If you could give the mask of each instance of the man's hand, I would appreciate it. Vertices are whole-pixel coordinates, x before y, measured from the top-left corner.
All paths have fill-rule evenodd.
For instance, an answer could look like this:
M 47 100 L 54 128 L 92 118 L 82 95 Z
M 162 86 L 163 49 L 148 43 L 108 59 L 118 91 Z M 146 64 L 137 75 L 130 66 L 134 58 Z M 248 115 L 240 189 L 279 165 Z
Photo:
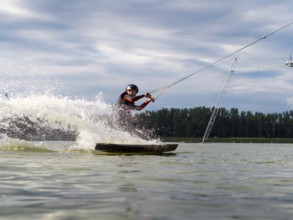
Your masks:
M 150 93 L 146 93 L 145 96 L 147 98 L 147 102 L 154 102 L 155 101 L 154 97 L 153 99 Z
M 155 99 L 151 97 L 152 98 L 147 98 L 147 101 L 150 102 L 154 102 L 155 100 Z
M 150 93 L 146 93 L 145 96 L 145 97 L 149 98 L 153 98 L 152 97 Z

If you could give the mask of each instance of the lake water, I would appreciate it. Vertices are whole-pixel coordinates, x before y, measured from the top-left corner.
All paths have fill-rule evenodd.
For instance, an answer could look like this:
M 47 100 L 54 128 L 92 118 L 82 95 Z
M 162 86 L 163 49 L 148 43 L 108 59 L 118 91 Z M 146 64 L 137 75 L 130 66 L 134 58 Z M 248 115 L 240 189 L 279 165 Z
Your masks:
M 109 155 L 88 149 L 70 148 L 75 143 L 67 142 L 19 142 L 2 142 L 0 148 L 0 219 L 10 220 L 39 219 L 67 219 L 167 219 L 241 219 L 286 220 L 293 219 L 293 146 L 289 144 L 195 144 L 180 143 L 175 153 L 159 155 Z

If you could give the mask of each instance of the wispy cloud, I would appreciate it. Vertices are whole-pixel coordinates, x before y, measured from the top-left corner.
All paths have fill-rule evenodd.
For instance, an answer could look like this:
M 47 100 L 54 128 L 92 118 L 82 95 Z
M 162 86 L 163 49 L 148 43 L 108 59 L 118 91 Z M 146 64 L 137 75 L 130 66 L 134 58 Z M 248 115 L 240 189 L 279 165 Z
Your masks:
M 1 0 L 0 15 L 1 80 L 3 83 L 2 90 L 11 90 L 14 80 L 26 79 L 43 91 L 42 79 L 55 80 L 64 94 L 91 97 L 102 91 L 113 103 L 127 83 L 137 83 L 143 91 L 152 90 L 173 82 L 193 72 L 275 30 L 293 20 L 291 11 L 293 2 L 289 1 L 257 0 L 235 1 L 230 0 L 210 1 L 173 0 L 169 1 L 136 1 L 132 0 L 120 1 L 42 0 Z M 288 103 L 293 92 L 290 68 L 265 71 L 260 77 L 256 77 L 258 73 L 252 73 L 233 76 L 223 102 L 226 107 L 232 106 L 255 111 L 283 111 L 291 108 Z M 192 107 L 200 105 L 212 105 L 214 96 L 216 95 L 233 60 L 233 57 L 196 75 L 170 89 L 150 108 L 173 107 Z M 277 64 L 286 61 L 293 49 L 291 41 L 293 33 L 293 26 L 237 54 L 239 67 L 250 67 Z M 20 83 L 18 93 L 29 89 Z

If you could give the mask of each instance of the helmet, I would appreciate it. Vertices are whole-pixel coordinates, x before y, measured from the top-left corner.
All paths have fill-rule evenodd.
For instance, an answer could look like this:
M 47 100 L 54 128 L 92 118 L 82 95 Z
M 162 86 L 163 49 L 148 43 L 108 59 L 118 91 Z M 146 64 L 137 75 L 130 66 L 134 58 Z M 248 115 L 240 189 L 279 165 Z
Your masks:
M 128 84 L 125 90 L 127 92 L 129 90 L 134 90 L 138 93 L 139 90 L 137 86 L 133 84 L 129 84 L 129 86 Z

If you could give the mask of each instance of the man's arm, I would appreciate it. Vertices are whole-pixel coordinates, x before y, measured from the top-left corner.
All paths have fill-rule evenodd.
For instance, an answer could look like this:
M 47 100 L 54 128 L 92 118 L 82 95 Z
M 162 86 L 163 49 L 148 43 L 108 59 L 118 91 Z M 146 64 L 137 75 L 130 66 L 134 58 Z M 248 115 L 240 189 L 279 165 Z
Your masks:
M 150 101 L 146 101 L 139 106 L 135 106 L 135 110 L 139 110 L 138 111 L 143 109 L 148 105 Z
M 142 98 L 147 97 L 144 95 L 140 95 L 138 96 L 134 96 L 136 97 L 132 98 L 132 101 L 137 101 Z
M 132 97 L 130 95 L 126 95 L 123 97 L 124 101 L 128 101 L 128 102 L 132 103 L 146 96 L 144 95 L 143 95 Z

